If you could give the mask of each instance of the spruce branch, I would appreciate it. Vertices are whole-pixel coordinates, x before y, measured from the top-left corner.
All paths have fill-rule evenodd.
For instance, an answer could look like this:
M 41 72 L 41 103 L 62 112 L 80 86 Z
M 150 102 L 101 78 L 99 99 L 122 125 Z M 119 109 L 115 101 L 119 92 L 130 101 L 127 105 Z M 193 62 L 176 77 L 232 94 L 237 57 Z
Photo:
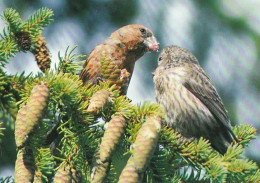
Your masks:
M 55 165 L 54 158 L 52 155 L 49 147 L 40 147 L 42 146 L 42 142 L 41 144 L 34 145 L 30 144 L 30 145 L 32 148 L 34 156 L 35 168 L 35 176 L 37 177 L 38 181 L 47 182 L 49 182 L 54 170 L 53 170 Z
M 27 22 L 23 22 L 19 14 L 16 10 L 10 8 L 5 10 L 3 15 L 1 17 L 5 22 L 8 26 L 7 29 L 8 33 L 4 30 L 3 35 L 1 35 L 0 46 L 0 60 L 2 67 L 8 61 L 9 57 L 13 57 L 17 52 L 22 51 L 26 51 L 30 50 L 32 44 L 34 45 L 31 51 L 37 56 L 36 59 L 41 61 L 39 65 L 41 70 L 45 71 L 49 66 L 50 62 L 50 58 L 46 44 L 44 40 L 39 41 L 38 35 L 39 37 L 42 32 L 43 28 L 52 22 L 53 12 L 47 8 L 43 8 L 34 13 Z M 42 57 L 46 56 L 46 58 Z
M 80 54 L 78 55 L 74 54 L 75 50 L 77 47 L 78 46 L 74 46 L 70 51 L 69 49 L 69 45 L 66 49 L 64 56 L 61 56 L 60 52 L 58 52 L 59 63 L 57 67 L 56 65 L 55 68 L 57 71 L 58 72 L 68 73 L 77 74 L 81 72 L 83 63 L 85 62 L 85 60 L 77 61 L 80 59 L 86 58 L 86 55 L 82 55 Z
M 9 177 L 2 177 L 0 178 L 0 182 L 7 183 L 14 183 L 14 180 L 12 176 L 7 176 Z
M 16 41 L 13 37 L 9 36 L 5 36 L 4 38 L 0 40 L 0 66 L 3 67 L 4 67 L 4 66 L 8 61 L 9 57 L 14 57 L 17 52 L 18 54 L 19 50 L 18 45 Z
M 21 26 L 23 30 L 29 33 L 32 38 L 33 39 L 34 39 L 38 36 L 41 35 L 43 28 L 49 24 L 53 21 L 53 15 L 54 15 L 52 10 L 48 8 L 45 7 L 38 10 L 31 16 L 29 18 L 26 22 L 23 22 Z
M 10 76 L 6 75 L 7 74 L 0 70 L 0 109 L 3 111 L 7 111 L 13 116 L 11 117 L 15 117 L 15 116 L 17 112 L 17 108 L 16 101 L 17 103 L 15 92 L 12 86 L 12 82 L 10 78 Z
M 6 9 L 1 17 L 8 26 L 10 27 L 11 31 L 13 31 L 15 33 L 19 32 L 21 29 L 20 24 L 21 26 L 22 20 L 19 14 L 15 9 L 9 8 L 7 9 Z
M 233 130 L 234 130 L 234 132 L 237 136 L 239 141 L 239 145 L 240 144 L 244 147 L 246 147 L 250 141 L 256 138 L 256 129 L 250 125 L 248 124 L 242 124 L 244 125 L 235 126 Z

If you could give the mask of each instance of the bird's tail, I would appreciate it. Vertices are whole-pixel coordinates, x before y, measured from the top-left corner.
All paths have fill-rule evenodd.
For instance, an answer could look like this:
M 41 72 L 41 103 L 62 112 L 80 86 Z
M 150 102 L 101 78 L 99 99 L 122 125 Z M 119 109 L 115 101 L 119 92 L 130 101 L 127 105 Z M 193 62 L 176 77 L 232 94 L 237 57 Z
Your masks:
M 209 139 L 211 143 L 212 147 L 222 154 L 222 155 L 226 153 L 228 148 L 233 141 L 234 143 L 234 139 L 237 143 L 238 141 L 238 140 L 236 136 L 234 135 L 233 130 L 231 134 L 230 131 L 226 130 L 222 130 L 224 129 L 218 131 L 221 133 L 219 133 L 213 137 L 212 137 Z

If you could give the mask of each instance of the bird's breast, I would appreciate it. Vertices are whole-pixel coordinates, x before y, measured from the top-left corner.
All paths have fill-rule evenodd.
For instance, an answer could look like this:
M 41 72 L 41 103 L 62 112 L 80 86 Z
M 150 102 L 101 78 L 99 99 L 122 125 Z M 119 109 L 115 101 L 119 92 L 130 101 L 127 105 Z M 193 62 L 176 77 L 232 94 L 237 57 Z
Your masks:
M 196 136 L 198 131 L 197 129 L 203 128 L 200 124 L 210 123 L 214 118 L 211 113 L 205 105 L 184 86 L 183 83 L 185 79 L 185 72 L 181 70 L 176 71 L 166 72 L 154 78 L 155 80 L 155 85 L 156 89 L 155 91 L 157 102 L 163 106 L 166 112 L 166 121 L 167 125 L 171 126 L 184 135 L 188 137 L 192 134 L 192 136 Z

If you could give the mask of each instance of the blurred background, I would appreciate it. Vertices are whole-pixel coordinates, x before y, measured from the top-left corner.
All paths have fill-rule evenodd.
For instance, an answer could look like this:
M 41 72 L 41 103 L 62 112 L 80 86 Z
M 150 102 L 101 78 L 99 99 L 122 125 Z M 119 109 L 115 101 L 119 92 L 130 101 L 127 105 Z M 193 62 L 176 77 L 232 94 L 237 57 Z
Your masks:
M 248 123 L 260 130 L 260 13 L 260 0 L 249 0 L 245 1 L 235 0 L 204 1 L 200 0 L 145 0 L 141 1 L 117 0 L 5 0 L 0 0 L 0 15 L 7 8 L 15 8 L 24 20 L 35 11 L 45 6 L 54 10 L 54 22 L 46 28 L 43 33 L 47 41 L 53 59 L 52 68 L 58 60 L 58 50 L 63 55 L 67 46 L 78 45 L 77 53 L 88 54 L 95 46 L 106 38 L 115 30 L 122 26 L 129 24 L 143 24 L 152 30 L 159 41 L 161 48 L 170 45 L 177 45 L 188 49 L 193 52 L 214 83 L 220 94 L 229 113 L 233 125 Z M 128 92 L 128 97 L 135 103 L 140 103 L 146 101 L 155 101 L 152 77 L 152 71 L 156 68 L 158 53 L 148 53 L 138 60 Z M 14 138 L 12 134 L 4 137 L 0 143 L 0 177 L 13 175 L 14 164 L 16 157 Z M 10 74 L 20 73 L 24 70 L 26 74 L 40 72 L 31 53 L 20 53 L 7 65 L 6 69 Z M 250 144 L 245 153 L 249 158 L 256 161 L 260 164 L 260 140 L 258 131 L 258 137 Z M 4 23 L 0 19 L 0 32 L 5 27 Z

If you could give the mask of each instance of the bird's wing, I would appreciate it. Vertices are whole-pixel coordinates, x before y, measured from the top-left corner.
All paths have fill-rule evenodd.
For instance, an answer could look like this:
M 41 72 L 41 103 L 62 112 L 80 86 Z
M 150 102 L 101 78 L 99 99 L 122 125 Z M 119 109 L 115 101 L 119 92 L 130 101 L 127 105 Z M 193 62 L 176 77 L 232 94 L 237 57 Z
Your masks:
M 190 78 L 185 81 L 184 86 L 194 95 L 206 106 L 215 117 L 219 123 L 226 127 L 227 130 L 232 134 L 233 138 L 237 141 L 237 139 L 231 128 L 230 123 L 227 112 L 224 107 L 223 103 L 217 92 L 215 88 L 208 77 L 202 69 L 197 64 L 193 64 L 192 72 L 188 73 L 190 74 Z
M 99 78 L 100 70 L 100 53 L 103 46 L 102 44 L 99 44 L 92 50 L 88 56 L 86 61 L 83 66 L 83 69 L 80 75 L 80 79 L 82 79 L 84 83 L 88 81 L 90 81 L 95 84 L 96 84 L 98 76 Z

